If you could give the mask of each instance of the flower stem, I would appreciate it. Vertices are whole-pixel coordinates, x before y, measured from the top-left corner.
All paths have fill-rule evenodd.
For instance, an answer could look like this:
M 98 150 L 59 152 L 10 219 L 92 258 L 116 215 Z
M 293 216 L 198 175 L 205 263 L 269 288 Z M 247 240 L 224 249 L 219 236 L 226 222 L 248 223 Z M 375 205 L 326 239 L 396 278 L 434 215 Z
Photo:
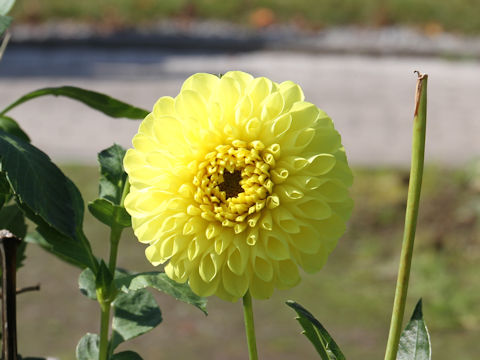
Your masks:
M 108 360 L 108 351 L 109 331 L 110 311 L 111 305 L 110 301 L 101 303 L 101 327 L 100 332 L 99 355 L 99 360 Z
M 406 211 L 404 233 L 396 288 L 390 328 L 385 357 L 385 360 L 395 360 L 397 354 L 405 308 L 406 299 L 408 288 L 413 249 L 418 213 L 423 172 L 425 143 L 426 121 L 427 83 L 428 76 L 418 73 L 415 103 L 414 122 L 412 142 L 412 149 L 411 168 Z
M 115 299 L 107 299 L 105 302 L 103 299 L 99 299 L 101 310 L 101 326 L 100 333 L 99 356 L 99 360 L 107 360 L 109 357 L 109 330 L 110 314 L 111 302 Z M 111 228 L 110 237 L 109 270 L 113 277 L 115 276 L 115 272 L 118 252 L 118 247 L 123 229 L 122 227 L 114 223 Z M 130 185 L 127 177 L 124 185 L 120 202 L 120 206 L 123 206 L 125 198 L 129 191 Z M 117 216 L 116 211 L 114 216 Z
M 258 360 L 258 357 L 256 345 L 256 340 L 254 324 L 252 305 L 252 301 L 251 296 L 249 291 L 243 296 L 243 302 L 244 318 L 245 326 L 249 356 L 249 360 Z

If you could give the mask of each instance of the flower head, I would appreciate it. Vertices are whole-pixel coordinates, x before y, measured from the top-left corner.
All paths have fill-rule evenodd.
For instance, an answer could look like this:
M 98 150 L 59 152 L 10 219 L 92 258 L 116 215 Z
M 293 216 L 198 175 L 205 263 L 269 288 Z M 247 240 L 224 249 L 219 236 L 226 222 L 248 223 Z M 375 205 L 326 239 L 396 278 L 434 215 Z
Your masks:
M 216 295 L 231 302 L 243 296 L 248 289 L 255 298 L 269 298 L 275 288 L 289 288 L 300 282 L 299 267 L 310 273 L 319 270 L 343 233 L 353 205 L 348 191 L 352 178 L 340 137 L 329 117 L 314 105 L 305 101 L 301 87 L 289 81 L 278 84 L 263 77 L 255 78 L 244 72 L 232 71 L 220 77 L 204 73 L 196 74 L 186 80 L 176 98 L 162 97 L 142 123 L 133 140 L 133 149 L 129 149 L 123 162 L 132 186 L 124 204 L 132 217 L 133 229 L 140 242 L 147 243 L 146 256 L 154 265 L 167 263 L 164 270 L 169 277 L 178 282 L 188 281 L 193 291 L 202 296 Z

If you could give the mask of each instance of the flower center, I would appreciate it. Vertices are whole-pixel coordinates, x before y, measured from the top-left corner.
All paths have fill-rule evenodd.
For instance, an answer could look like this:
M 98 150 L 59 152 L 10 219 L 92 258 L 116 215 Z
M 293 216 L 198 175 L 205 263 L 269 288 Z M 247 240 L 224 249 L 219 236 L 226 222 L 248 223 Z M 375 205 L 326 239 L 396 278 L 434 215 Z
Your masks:
M 235 169 L 233 173 L 227 172 L 229 171 L 223 173 L 224 182 L 218 185 L 220 190 L 225 192 L 226 196 L 226 200 L 232 197 L 236 197 L 240 193 L 245 191 L 240 184 L 242 178 L 241 171 Z
M 265 207 L 268 196 L 272 193 L 273 183 L 270 179 L 270 165 L 264 161 L 262 151 L 264 147 L 263 143 L 256 141 L 249 143 L 237 140 L 230 145 L 220 145 L 205 156 L 205 160 L 198 165 L 197 172 L 192 182 L 196 187 L 195 199 L 201 211 L 201 216 L 207 220 L 218 221 L 224 226 L 234 227 L 237 233 L 242 231 L 249 225 L 253 227 L 259 219 L 261 210 Z

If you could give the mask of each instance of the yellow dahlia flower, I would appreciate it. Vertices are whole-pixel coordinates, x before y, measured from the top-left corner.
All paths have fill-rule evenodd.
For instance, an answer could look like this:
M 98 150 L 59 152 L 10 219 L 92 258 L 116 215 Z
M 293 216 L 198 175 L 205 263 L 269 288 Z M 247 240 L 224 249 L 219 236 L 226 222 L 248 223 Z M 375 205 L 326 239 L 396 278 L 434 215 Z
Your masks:
M 269 298 L 275 288 L 290 288 L 300 281 L 299 266 L 309 273 L 319 270 L 343 233 L 352 208 L 352 202 L 348 191 L 352 178 L 340 137 L 329 117 L 314 105 L 305 101 L 301 87 L 289 81 L 278 84 L 264 77 L 254 78 L 245 72 L 233 71 L 219 77 L 203 73 L 195 74 L 186 80 L 176 98 L 162 96 L 142 123 L 123 161 L 132 187 L 124 205 L 131 215 L 134 232 L 140 241 L 147 244 L 146 256 L 154 265 L 167 263 L 164 270 L 173 281 L 188 282 L 194 292 L 202 296 L 215 295 L 234 302 L 249 290 L 254 298 Z

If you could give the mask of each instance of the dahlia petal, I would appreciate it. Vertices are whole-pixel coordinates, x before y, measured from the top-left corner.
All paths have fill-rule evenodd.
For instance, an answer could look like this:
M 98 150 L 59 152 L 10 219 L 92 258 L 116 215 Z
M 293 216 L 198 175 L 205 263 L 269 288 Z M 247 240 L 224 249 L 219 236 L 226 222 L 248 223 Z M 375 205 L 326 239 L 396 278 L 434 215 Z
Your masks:
M 132 140 L 132 143 L 136 150 L 140 152 L 147 153 L 158 150 L 159 146 L 158 142 L 152 137 L 142 133 L 137 133 Z
M 280 184 L 282 185 L 277 185 L 275 188 L 275 192 L 278 196 L 281 202 L 289 202 L 296 201 L 304 197 L 304 193 L 296 187 L 289 184 Z
M 274 275 L 274 269 L 272 263 L 263 252 L 258 251 L 253 258 L 252 262 L 252 266 L 254 275 L 265 282 L 268 282 L 272 280 Z
M 260 222 L 261 227 L 265 230 L 272 230 L 273 226 L 273 223 L 272 216 L 270 212 L 265 212 Z
M 256 138 L 262 129 L 262 127 L 260 122 L 256 117 L 249 119 L 245 127 L 246 138 L 250 139 L 248 140 L 254 139 Z
M 283 135 L 289 130 L 291 125 L 292 119 L 291 114 L 287 113 L 279 117 L 274 120 L 271 126 L 271 127 L 270 131 L 273 138 L 277 140 L 279 138 Z
M 318 187 L 315 191 L 319 195 L 326 199 L 329 202 L 342 202 L 349 198 L 348 190 L 340 181 L 336 180 L 331 180 L 325 182 Z
M 198 271 L 194 270 L 190 273 L 188 282 L 192 290 L 199 295 L 204 297 L 213 295 L 216 291 L 220 281 L 220 277 L 216 277 L 209 282 L 204 281 L 201 277 Z
M 288 136 L 280 140 L 281 145 L 284 150 L 288 153 L 296 154 L 301 152 L 308 147 L 313 140 L 316 134 L 316 130 L 312 128 L 307 128 L 295 132 L 291 132 Z
M 265 251 L 269 258 L 276 261 L 281 260 L 288 259 L 290 254 L 289 253 L 288 246 L 284 240 L 270 234 L 265 240 Z
M 201 96 L 205 102 L 209 101 L 217 86 L 220 80 L 217 76 L 211 74 L 205 73 L 197 73 L 187 78 L 182 86 L 181 91 L 187 90 L 191 90 L 197 93 Z
M 216 253 L 218 254 L 222 254 L 229 246 L 232 241 L 233 234 L 231 234 L 225 231 L 222 231 L 216 238 L 214 242 L 214 248 Z
M 197 259 L 199 256 L 203 255 L 206 250 L 211 246 L 209 240 L 202 236 L 196 236 L 194 237 L 193 237 L 188 247 L 187 252 L 187 256 L 190 261 Z
M 303 269 L 308 273 L 313 273 L 318 271 L 325 265 L 329 252 L 326 246 L 323 242 L 320 242 L 320 246 L 319 250 L 315 253 L 311 254 L 303 253 L 300 254 L 300 263 Z
M 199 274 L 203 281 L 207 282 L 208 283 L 212 281 L 217 274 L 218 270 L 217 264 L 214 260 L 213 262 L 213 258 L 212 254 L 205 254 L 200 261 L 199 268 Z
M 148 260 L 155 266 L 163 263 L 165 260 L 160 254 L 158 247 L 154 245 L 149 245 L 145 250 L 145 254 Z
M 301 226 L 300 231 L 297 236 L 289 238 L 289 243 L 303 253 L 309 254 L 313 254 L 317 253 L 321 246 L 321 242 L 322 240 L 317 232 L 310 226 Z
M 306 173 L 313 175 L 323 175 L 329 172 L 334 167 L 336 163 L 336 157 L 330 154 L 318 154 L 308 159 L 308 165 L 306 168 Z
M 254 79 L 253 76 L 247 73 L 239 71 L 230 71 L 226 73 L 221 77 L 231 78 L 237 81 L 237 82 L 240 86 L 241 89 L 246 89 L 249 83 Z M 244 92 L 242 92 L 242 95 L 244 95 Z
M 350 217 L 353 209 L 354 204 L 352 199 L 348 198 L 341 202 L 333 202 L 329 204 L 333 212 L 334 212 L 339 216 L 346 222 Z
M 322 220 L 327 218 L 331 216 L 332 211 L 329 205 L 325 202 L 320 199 L 316 198 L 307 198 L 300 201 L 294 204 L 290 208 L 294 214 L 303 218 L 318 220 Z
M 272 211 L 272 215 L 275 222 L 285 233 L 290 234 L 294 234 L 299 232 L 299 226 L 297 221 L 291 213 L 284 207 L 279 207 Z
M 277 275 L 276 279 L 277 281 L 277 285 L 279 289 L 284 289 L 292 287 L 296 285 L 300 282 L 300 277 L 297 265 L 292 261 L 288 259 L 280 261 L 276 262 L 277 271 Z
M 252 115 L 260 118 L 262 110 L 261 105 L 263 101 L 271 92 L 273 85 L 271 81 L 263 77 L 259 77 L 261 78 L 256 78 L 247 85 L 246 91 L 252 102 L 254 111 Z
M 165 149 L 176 156 L 181 155 L 185 152 L 188 144 L 185 138 L 184 129 L 184 125 L 176 117 L 168 116 L 163 116 L 157 118 L 153 125 L 153 129 L 155 137 L 160 145 L 161 143 L 161 148 Z
M 221 107 L 223 116 L 226 122 L 231 125 L 235 125 L 235 107 L 237 103 L 240 96 L 239 86 L 236 80 L 228 77 L 222 77 L 216 90 L 215 98 Z
M 243 96 L 242 98 L 235 107 L 235 125 L 244 127 L 243 126 L 250 118 L 250 116 L 252 112 L 253 106 L 251 101 L 249 97 L 247 96 Z M 259 124 L 258 120 L 257 119 L 257 124 Z
M 230 295 L 236 298 L 243 297 L 248 289 L 249 283 L 249 275 L 245 272 L 241 275 L 237 275 L 232 272 L 227 266 L 224 265 L 222 275 L 222 282 L 225 289 Z
M 272 92 L 263 102 L 263 107 L 261 113 L 261 117 L 262 121 L 268 121 L 268 119 L 272 119 L 276 117 L 281 114 L 284 108 L 285 103 L 283 98 L 280 92 Z
M 192 123 L 201 124 L 204 128 L 208 125 L 207 121 L 208 117 L 207 107 L 201 95 L 195 91 L 189 90 L 184 90 L 176 97 L 175 102 L 175 109 L 178 116 L 182 118 L 187 126 Z
M 311 127 L 315 124 L 316 121 L 319 117 L 319 109 L 313 104 L 306 102 L 297 102 L 291 107 L 290 111 L 292 118 L 292 130 L 299 130 Z
M 158 117 L 167 115 L 174 116 L 175 114 L 175 101 L 172 97 L 166 96 L 159 98 L 155 104 L 152 112 L 155 117 Z
M 286 81 L 279 84 L 279 90 L 283 97 L 285 102 L 285 111 L 290 110 L 295 103 L 304 101 L 304 95 L 302 89 L 298 85 L 291 81 Z
M 315 135 L 311 141 L 308 147 L 303 150 L 307 152 L 314 151 L 318 153 L 333 153 L 338 149 L 341 144 L 341 138 L 338 132 L 334 129 L 326 129 L 320 128 L 322 129 L 317 128 Z
M 252 296 L 253 297 L 257 299 L 267 299 L 271 297 L 273 293 L 274 289 L 274 284 L 271 280 L 267 281 L 263 281 L 262 279 L 257 276 L 252 276 L 250 287 L 249 289 Z
M 273 169 L 271 172 L 271 177 L 274 183 L 276 184 L 280 184 L 284 182 L 288 177 L 289 173 L 287 169 L 283 168 L 276 168 L 278 169 Z
M 184 261 L 180 261 L 175 263 L 175 266 L 170 262 L 164 266 L 164 270 L 168 277 L 173 280 L 179 283 L 185 283 L 188 279 L 188 273 L 186 270 L 184 266 Z

